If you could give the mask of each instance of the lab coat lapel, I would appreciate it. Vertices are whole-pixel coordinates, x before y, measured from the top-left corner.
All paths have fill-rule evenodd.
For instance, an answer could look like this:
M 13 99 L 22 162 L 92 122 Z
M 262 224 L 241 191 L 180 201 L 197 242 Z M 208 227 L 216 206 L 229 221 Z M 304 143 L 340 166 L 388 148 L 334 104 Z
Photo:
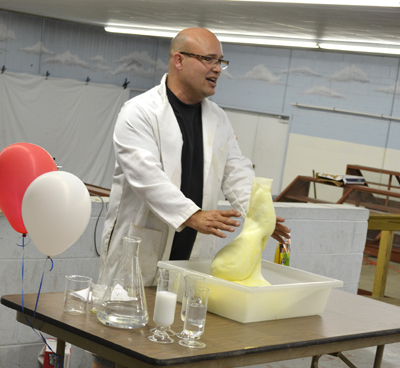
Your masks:
M 156 113 L 157 124 L 159 132 L 160 152 L 160 159 L 163 166 L 163 170 L 173 183 L 179 188 L 181 184 L 181 158 L 183 141 L 181 131 L 172 108 L 169 103 L 166 91 L 166 81 L 167 75 L 164 75 L 161 81 L 158 92 L 163 102 Z
M 183 144 L 181 132 L 173 111 L 168 102 L 165 102 L 157 113 L 157 117 L 159 130 L 161 159 L 164 171 L 170 179 L 176 186 L 180 187 L 181 181 L 181 164 L 182 144 Z
M 218 121 L 215 113 L 211 110 L 209 102 L 207 100 L 203 100 L 202 105 L 202 115 L 203 137 L 203 141 L 204 153 L 203 151 L 204 159 L 204 183 L 207 183 L 208 178 L 212 162 L 213 150 L 214 143 L 215 137 Z

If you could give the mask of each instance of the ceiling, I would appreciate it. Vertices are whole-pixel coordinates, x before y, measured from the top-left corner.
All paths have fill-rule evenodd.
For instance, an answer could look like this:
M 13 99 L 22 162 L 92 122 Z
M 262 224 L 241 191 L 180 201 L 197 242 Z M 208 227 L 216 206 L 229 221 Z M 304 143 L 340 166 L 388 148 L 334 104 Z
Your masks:
M 400 44 L 400 8 L 348 6 L 316 5 L 287 4 L 217 0 L 55 0 L 0 0 L 0 9 L 69 21 L 101 26 L 109 24 L 161 27 L 167 27 L 179 30 L 188 27 L 204 27 L 220 33 L 256 33 L 273 37 L 304 38 L 318 42 L 324 40 L 350 41 L 383 44 Z

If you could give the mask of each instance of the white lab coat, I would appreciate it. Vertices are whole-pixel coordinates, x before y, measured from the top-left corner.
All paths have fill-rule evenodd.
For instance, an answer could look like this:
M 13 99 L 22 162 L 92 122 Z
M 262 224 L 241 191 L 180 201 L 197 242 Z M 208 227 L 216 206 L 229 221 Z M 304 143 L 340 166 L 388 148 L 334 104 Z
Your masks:
M 114 145 L 116 156 L 116 164 L 111 192 L 108 212 L 103 230 L 99 284 L 106 284 L 112 278 L 122 254 L 121 240 L 126 235 L 143 238 L 139 249 L 139 258 L 145 286 L 153 284 L 159 260 L 168 260 L 175 231 L 180 231 L 184 222 L 199 209 L 194 202 L 184 196 L 180 190 L 182 138 L 180 128 L 167 98 L 165 82 L 166 74 L 159 85 L 125 103 L 117 119 L 114 134 Z M 224 111 L 207 99 L 203 99 L 202 106 L 204 165 L 203 210 L 217 209 L 220 188 L 233 207 L 244 216 L 250 199 L 251 183 L 254 176 L 251 161 L 242 155 L 231 125 Z M 191 259 L 211 259 L 215 255 L 217 236 L 198 234 L 191 255 Z

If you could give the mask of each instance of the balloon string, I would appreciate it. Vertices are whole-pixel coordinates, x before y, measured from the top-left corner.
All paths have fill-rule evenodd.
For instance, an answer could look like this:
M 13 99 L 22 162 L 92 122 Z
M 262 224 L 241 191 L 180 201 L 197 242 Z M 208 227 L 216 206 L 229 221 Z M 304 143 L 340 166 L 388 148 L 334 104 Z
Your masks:
M 24 278 L 24 247 L 25 249 L 24 241 L 26 234 L 23 234 L 22 237 L 22 251 L 23 249 L 22 256 L 22 311 L 24 314 L 24 287 L 23 289 L 24 282 L 23 284 Z
M 34 318 L 36 318 L 37 305 L 38 305 L 41 289 L 43 282 L 44 275 L 45 271 L 45 267 L 47 262 L 48 261 L 46 260 L 50 258 L 49 255 L 45 260 L 45 262 L 42 274 L 41 281 L 40 283 L 38 292 L 35 307 L 34 314 Z
M 39 336 L 41 339 L 49 349 L 57 358 L 57 367 L 55 368 L 59 368 L 60 362 L 62 366 L 64 368 L 63 362 L 62 362 L 60 357 L 53 350 L 47 342 L 45 338 L 42 334 L 41 332 L 36 331 L 25 314 L 24 309 L 24 287 L 23 289 L 24 281 L 24 251 L 25 247 L 24 240 L 26 236 L 26 234 L 22 234 L 22 245 L 17 245 L 22 247 L 23 252 L 22 253 L 22 311 L 27 322 L 29 326 L 30 326 L 37 336 Z M 36 318 L 36 312 L 43 280 L 44 277 L 45 267 L 44 267 L 40 284 L 34 311 L 34 321 Z M 53 260 L 48 256 L 45 261 L 45 266 L 47 262 L 47 258 L 51 260 L 51 267 L 50 272 L 53 268 Z

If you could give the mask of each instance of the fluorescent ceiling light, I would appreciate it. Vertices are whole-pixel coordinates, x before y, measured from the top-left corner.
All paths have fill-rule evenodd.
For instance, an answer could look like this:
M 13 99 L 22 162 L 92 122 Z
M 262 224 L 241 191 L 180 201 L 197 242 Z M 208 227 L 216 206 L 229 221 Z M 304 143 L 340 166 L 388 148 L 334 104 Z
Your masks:
M 388 47 L 385 45 L 366 45 L 361 43 L 343 43 L 339 42 L 335 43 L 324 42 L 318 43 L 315 41 L 304 39 L 277 38 L 250 35 L 243 34 L 219 33 L 216 30 L 215 34 L 221 42 L 230 43 L 259 45 L 285 47 L 306 48 L 318 48 L 330 50 L 384 54 L 400 55 L 400 48 Z M 110 25 L 105 27 L 105 30 L 109 32 L 161 37 L 173 38 L 180 30 L 169 28 L 147 28 L 144 26 L 136 26 L 132 27 L 119 25 Z
M 215 34 L 221 42 L 236 43 L 277 46 L 290 47 L 295 47 L 318 48 L 316 42 L 305 40 L 276 39 L 265 37 L 260 37 L 232 34 L 227 35 L 214 32 Z M 120 33 L 160 37 L 173 38 L 180 31 L 166 28 L 155 29 L 138 26 L 132 27 L 127 26 L 109 25 L 104 28 L 107 32 Z
M 220 35 L 216 33 L 217 38 L 222 42 L 233 43 L 249 44 L 266 45 L 274 46 L 293 47 L 318 48 L 316 41 L 315 42 L 304 40 L 276 39 L 265 38 L 259 37 L 247 37 L 243 35 L 236 35 L 238 36 L 232 35 L 227 36 L 225 35 Z
M 388 47 L 399 47 L 400 49 L 400 43 L 392 42 L 381 40 L 378 45 L 377 41 L 372 40 L 360 39 L 353 39 L 345 38 L 347 39 L 340 38 L 342 39 L 328 38 L 321 38 L 318 42 L 319 44 L 323 43 L 336 44 L 346 44 L 363 45 L 367 46 L 371 44 L 373 48 L 374 46 L 381 47 L 387 46 Z
M 388 7 L 399 7 L 400 5 L 399 0 L 379 0 L 381 1 L 373 0 L 226 0 L 229 1 L 233 1 L 244 2 L 248 1 L 255 2 L 281 3 L 286 3 L 309 4 L 332 5 L 340 5 L 363 6 Z
M 363 52 L 369 53 L 390 54 L 394 54 L 399 55 L 400 53 L 400 49 L 386 47 L 382 47 L 376 46 L 377 47 L 367 46 L 344 44 L 319 43 L 318 46 L 323 49 L 336 50 L 340 51 Z
M 178 30 L 160 29 L 144 28 L 124 26 L 107 26 L 103 28 L 108 32 L 131 34 L 148 36 L 161 37 L 173 38 L 179 32 Z

